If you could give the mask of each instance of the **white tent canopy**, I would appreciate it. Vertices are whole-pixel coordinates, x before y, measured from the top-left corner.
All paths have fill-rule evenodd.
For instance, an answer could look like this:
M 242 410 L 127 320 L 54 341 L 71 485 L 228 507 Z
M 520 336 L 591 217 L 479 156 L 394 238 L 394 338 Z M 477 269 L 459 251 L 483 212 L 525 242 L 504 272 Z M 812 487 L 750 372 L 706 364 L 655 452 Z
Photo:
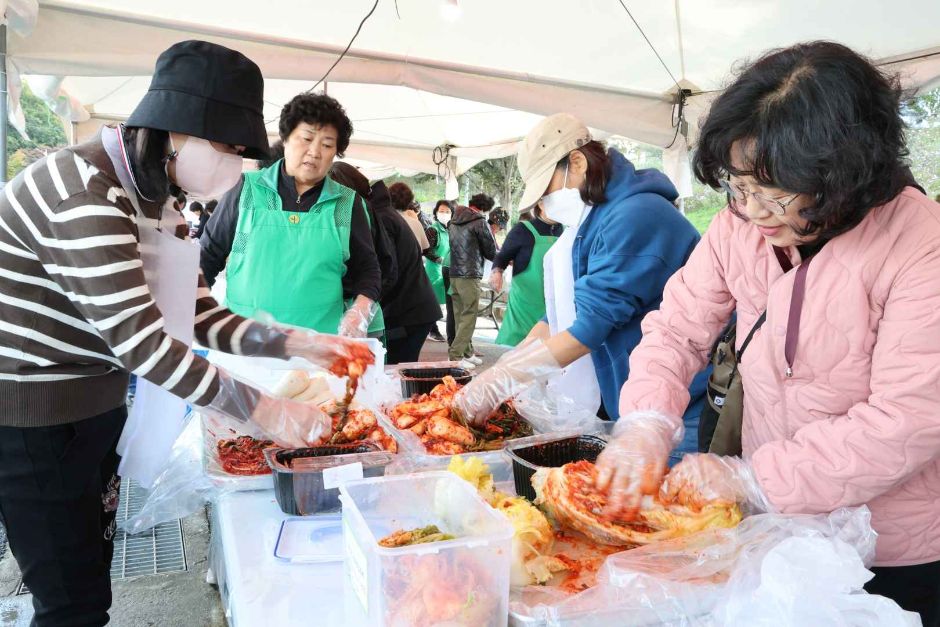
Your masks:
M 574 113 L 595 129 L 659 146 L 668 146 L 674 140 L 673 106 L 676 81 L 693 92 L 686 111 L 691 124 L 726 81 L 734 62 L 792 42 L 822 38 L 840 41 L 902 72 L 907 86 L 925 88 L 940 83 L 940 3 L 936 0 L 831 0 L 763 0 L 743 3 L 726 0 L 623 1 L 662 58 L 661 62 L 618 0 L 460 0 L 461 16 L 451 23 L 441 17 L 442 0 L 397 0 L 381 0 L 350 51 L 329 77 L 327 91 L 344 103 L 357 130 L 348 155 L 374 164 L 435 173 L 434 147 L 451 145 L 449 167 L 460 173 L 482 159 L 513 154 L 514 144 L 541 116 L 563 110 Z M 157 55 L 174 42 L 189 38 L 203 38 L 240 50 L 259 64 L 266 78 L 266 116 L 273 136 L 279 109 L 290 97 L 313 86 L 334 62 L 374 0 L 348 0 L 327 3 L 308 0 L 272 0 L 262 3 L 239 0 L 85 0 L 41 1 L 34 31 L 27 36 L 10 33 L 9 62 L 18 74 L 65 78 L 44 83 L 49 96 L 74 106 L 62 108 L 75 120 L 116 120 L 128 115 L 146 88 Z

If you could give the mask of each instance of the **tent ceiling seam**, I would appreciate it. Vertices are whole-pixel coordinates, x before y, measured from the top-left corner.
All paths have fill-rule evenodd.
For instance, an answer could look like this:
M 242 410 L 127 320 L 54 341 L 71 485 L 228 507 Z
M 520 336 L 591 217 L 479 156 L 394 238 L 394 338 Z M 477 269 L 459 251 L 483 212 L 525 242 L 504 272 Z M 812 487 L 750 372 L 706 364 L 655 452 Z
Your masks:
M 289 48 L 308 52 L 334 55 L 343 51 L 341 46 L 317 45 L 298 40 L 267 35 L 260 35 L 245 31 L 189 23 L 155 17 L 137 15 L 78 6 L 59 0 L 45 0 L 40 7 L 40 11 L 47 10 L 118 22 L 123 22 L 166 30 L 185 31 L 206 36 L 234 38 L 251 43 Z M 483 78 L 529 82 L 547 86 L 586 90 L 614 95 L 628 96 L 661 102 L 671 102 L 671 95 L 617 88 L 575 81 L 569 81 L 519 72 L 509 72 L 488 68 L 438 62 L 428 59 L 415 59 L 402 55 L 392 55 L 369 51 L 351 51 L 345 56 L 359 60 L 393 63 L 435 70 L 474 75 Z

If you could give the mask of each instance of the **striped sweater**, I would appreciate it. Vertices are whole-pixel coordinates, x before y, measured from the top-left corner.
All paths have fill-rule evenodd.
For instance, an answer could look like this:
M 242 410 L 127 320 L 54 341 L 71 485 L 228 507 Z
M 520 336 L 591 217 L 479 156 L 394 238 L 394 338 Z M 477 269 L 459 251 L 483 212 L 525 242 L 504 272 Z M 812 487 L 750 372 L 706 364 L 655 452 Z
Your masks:
M 216 395 L 219 385 L 217 369 L 163 332 L 163 318 L 146 284 L 139 252 L 138 219 L 116 176 L 99 136 L 84 144 L 56 152 L 28 167 L 6 186 L 0 196 L 0 425 L 27 427 L 75 422 L 123 405 L 130 371 L 198 406 L 206 406 Z M 195 338 L 203 345 L 226 352 L 283 356 L 284 336 L 264 343 L 245 340 L 263 334 L 258 324 L 237 316 L 215 302 L 200 272 L 196 310 Z M 182 218 L 176 210 L 163 210 L 162 227 L 173 229 Z M 141 200 L 141 210 L 146 218 L 159 218 L 162 207 Z

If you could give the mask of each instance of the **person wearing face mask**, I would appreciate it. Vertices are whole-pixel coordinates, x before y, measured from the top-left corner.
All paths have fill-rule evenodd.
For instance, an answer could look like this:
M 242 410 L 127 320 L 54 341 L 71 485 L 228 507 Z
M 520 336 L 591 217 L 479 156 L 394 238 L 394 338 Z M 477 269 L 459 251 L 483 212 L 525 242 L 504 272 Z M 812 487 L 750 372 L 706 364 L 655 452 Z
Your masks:
M 520 221 L 508 234 L 494 261 L 490 284 L 497 293 L 502 292 L 504 271 L 512 263 L 512 280 L 505 316 L 496 339 L 497 344 L 515 346 L 525 339 L 531 330 L 546 315 L 543 264 L 544 258 L 564 230 L 564 226 L 545 217 L 536 204 L 535 215 L 530 221 Z
M 940 206 L 917 189 L 906 163 L 905 126 L 901 112 L 902 89 L 898 78 L 847 47 L 831 42 L 812 42 L 770 52 L 746 67 L 715 101 L 703 124 L 692 167 L 699 180 L 728 194 L 728 205 L 715 218 L 685 267 L 668 282 L 662 307 L 645 318 L 643 338 L 631 357 L 631 375 L 621 393 L 620 409 L 626 423 L 598 460 L 601 487 L 609 493 L 611 515 L 629 519 L 644 492 L 694 506 L 711 499 L 737 500 L 755 512 L 818 514 L 866 504 L 877 539 L 869 592 L 893 598 L 903 609 L 918 612 L 925 626 L 940 626 L 940 267 Z M 740 365 L 743 393 L 742 456 L 689 455 L 662 480 L 664 460 L 683 429 L 677 417 L 687 401 L 687 383 L 707 359 L 708 350 L 735 310 L 739 337 L 755 330 Z
M 358 194 L 327 176 L 335 157 L 344 155 L 354 128 L 339 102 L 327 95 L 304 93 L 294 97 L 282 110 L 278 127 L 285 156 L 267 168 L 245 173 L 240 181 L 221 198 L 214 217 L 200 240 L 202 247 L 201 267 L 211 286 L 223 268 L 226 272 L 226 302 L 233 311 L 246 316 L 269 314 L 278 322 L 358 338 L 384 327 L 378 304 L 382 280 L 364 202 Z
M 449 201 L 441 199 L 437 201 L 432 213 L 433 221 L 430 229 L 436 233 L 436 242 L 431 251 L 432 256 L 440 261 L 425 259 L 424 265 L 439 305 L 446 305 L 447 299 L 446 293 L 450 279 L 444 277 L 444 269 L 449 266 L 450 248 L 449 233 L 447 227 L 450 221 L 452 213 L 452 205 Z M 435 325 L 428 337 L 434 341 L 442 342 L 446 339 Z M 452 305 L 449 309 L 449 316 L 448 325 L 453 325 Z
M 173 207 L 178 187 L 195 198 L 212 198 L 237 182 L 243 157 L 262 158 L 268 145 L 262 117 L 263 79 L 257 66 L 238 52 L 204 41 L 183 41 L 159 56 L 149 89 L 124 126 L 103 128 L 94 139 L 46 156 L 9 182 L 0 201 L 0 346 L 0 510 L 13 554 L 33 597 L 33 626 L 106 625 L 111 602 L 110 569 L 121 475 L 127 462 L 139 473 L 141 456 L 161 447 L 150 426 L 181 426 L 188 405 L 242 422 L 251 421 L 270 438 L 289 447 L 319 442 L 330 430 L 331 418 L 309 405 L 271 397 L 232 378 L 189 350 L 193 336 L 206 347 L 238 354 L 274 357 L 300 356 L 324 367 L 363 356 L 361 345 L 346 339 L 265 327 L 216 304 L 198 270 L 199 247 L 175 234 L 186 221 Z M 130 419 L 125 402 L 130 372 L 137 376 L 137 393 Z M 161 451 L 164 464 L 175 435 Z M 137 420 L 137 430 L 124 430 Z
M 589 129 L 571 114 L 557 114 L 544 119 L 525 137 L 518 154 L 518 165 L 526 186 L 519 207 L 528 208 L 537 204 L 546 219 L 564 226 L 564 231 L 544 257 L 545 318 L 536 324 L 517 348 L 505 354 L 494 366 L 480 375 L 457 395 L 457 406 L 471 421 L 480 422 L 504 400 L 515 396 L 537 381 L 546 381 L 554 396 L 567 398 L 610 419 L 618 419 L 618 393 L 629 373 L 629 355 L 641 337 L 640 323 L 646 314 L 658 308 L 667 279 L 684 264 L 700 236 L 672 204 L 678 193 L 667 177 L 657 170 L 638 170 L 619 152 L 593 140 Z M 692 402 L 686 414 L 694 432 L 703 401 L 708 373 L 702 373 L 692 386 Z M 694 435 L 684 444 L 688 451 L 697 450 Z

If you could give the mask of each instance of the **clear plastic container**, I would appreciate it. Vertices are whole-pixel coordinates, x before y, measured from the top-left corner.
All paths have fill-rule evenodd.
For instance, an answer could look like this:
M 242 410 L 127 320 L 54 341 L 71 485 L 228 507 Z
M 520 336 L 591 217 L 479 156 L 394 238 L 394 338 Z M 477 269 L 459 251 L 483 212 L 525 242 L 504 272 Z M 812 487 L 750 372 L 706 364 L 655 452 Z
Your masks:
M 281 561 L 296 564 L 339 562 L 344 560 L 341 514 L 329 514 L 321 516 L 298 518 L 289 518 L 283 521 L 275 544 L 274 557 Z
M 347 624 L 404 626 L 445 624 L 449 626 L 496 627 L 507 625 L 512 526 L 507 518 L 486 504 L 469 483 L 448 472 L 429 472 L 424 474 L 376 478 L 345 483 L 340 488 L 343 511 L 343 531 L 346 550 L 345 569 L 345 604 Z M 433 524 L 456 539 L 394 548 L 380 547 L 379 540 L 396 531 L 421 528 Z

